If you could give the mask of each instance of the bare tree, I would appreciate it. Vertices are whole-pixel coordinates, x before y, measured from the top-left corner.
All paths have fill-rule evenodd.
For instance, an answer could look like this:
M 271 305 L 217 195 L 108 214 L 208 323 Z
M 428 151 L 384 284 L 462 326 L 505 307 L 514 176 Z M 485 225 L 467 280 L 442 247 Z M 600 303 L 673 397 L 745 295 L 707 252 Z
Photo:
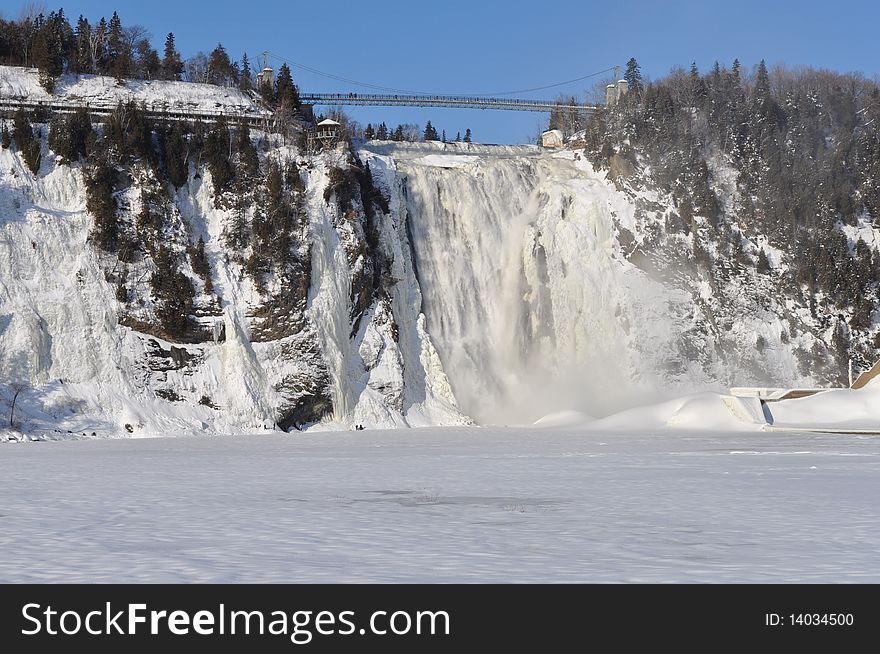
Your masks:
M 29 390 L 30 385 L 23 381 L 15 381 L 9 384 L 9 386 L 12 392 L 10 403 L 9 425 L 10 429 L 14 428 L 15 407 L 18 399 L 22 392 Z
M 136 49 L 140 41 L 145 40 L 149 42 L 152 37 L 151 32 L 145 27 L 141 25 L 131 25 L 123 28 L 122 32 L 123 44 L 129 53 L 133 53 Z
M 204 52 L 199 52 L 185 62 L 185 68 L 186 80 L 190 82 L 207 83 L 209 70 L 208 59 Z

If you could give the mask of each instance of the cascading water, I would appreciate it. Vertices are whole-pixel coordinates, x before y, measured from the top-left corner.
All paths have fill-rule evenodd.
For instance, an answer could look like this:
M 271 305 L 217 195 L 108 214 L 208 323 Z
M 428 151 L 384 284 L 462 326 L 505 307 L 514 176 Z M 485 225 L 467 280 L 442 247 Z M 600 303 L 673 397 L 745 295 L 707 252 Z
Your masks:
M 662 357 L 674 330 L 667 305 L 688 300 L 649 280 L 620 256 L 613 222 L 632 224 L 633 205 L 584 162 L 576 162 L 570 153 L 554 155 L 533 147 L 455 149 L 447 153 L 437 145 L 380 146 L 393 157 L 404 179 L 408 225 L 428 329 L 462 410 L 484 424 L 530 421 L 555 410 L 574 409 L 599 415 L 618 407 L 622 397 L 652 385 L 646 358 Z

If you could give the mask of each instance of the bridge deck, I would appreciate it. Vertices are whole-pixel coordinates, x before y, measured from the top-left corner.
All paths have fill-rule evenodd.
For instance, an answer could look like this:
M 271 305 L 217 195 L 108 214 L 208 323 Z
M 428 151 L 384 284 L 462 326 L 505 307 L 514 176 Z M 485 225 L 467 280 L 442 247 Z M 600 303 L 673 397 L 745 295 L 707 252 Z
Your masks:
M 401 95 L 379 94 L 343 93 L 305 93 L 300 95 L 301 101 L 308 104 L 324 105 L 369 106 L 407 106 L 486 109 L 543 112 L 549 112 L 555 109 L 562 110 L 571 110 L 591 114 L 598 108 L 594 105 L 564 104 L 548 100 L 532 100 L 505 98 L 490 98 L 459 96 L 429 95 Z

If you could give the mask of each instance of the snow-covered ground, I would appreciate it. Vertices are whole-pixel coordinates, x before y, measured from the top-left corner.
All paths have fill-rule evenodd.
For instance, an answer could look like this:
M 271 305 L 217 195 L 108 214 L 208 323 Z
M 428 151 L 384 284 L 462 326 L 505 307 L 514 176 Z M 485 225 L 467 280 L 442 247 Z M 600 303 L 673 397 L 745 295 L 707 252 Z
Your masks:
M 551 427 L 523 429 L 456 428 L 162 439 L 131 439 L 0 445 L 0 473 L 5 493 L 0 508 L 0 582 L 83 581 L 314 582 L 334 581 L 520 582 L 879 582 L 880 571 L 880 438 L 873 436 L 792 433 L 652 431 L 639 433 Z
M 58 81 L 52 94 L 45 91 L 39 82 L 38 69 L 8 66 L 0 66 L 0 99 L 19 99 L 34 102 L 56 102 L 62 100 L 84 104 L 94 107 L 112 109 L 120 102 L 133 101 L 146 104 L 149 108 L 182 111 L 241 113 L 258 113 L 262 110 L 251 96 L 237 89 L 197 83 L 153 80 L 126 80 L 120 83 L 111 77 L 96 75 L 63 75 Z

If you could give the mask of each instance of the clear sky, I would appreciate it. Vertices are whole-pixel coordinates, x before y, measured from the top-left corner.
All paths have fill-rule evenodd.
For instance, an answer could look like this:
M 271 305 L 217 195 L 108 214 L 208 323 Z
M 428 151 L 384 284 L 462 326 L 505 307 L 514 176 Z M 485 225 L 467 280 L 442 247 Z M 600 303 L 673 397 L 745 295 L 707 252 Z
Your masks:
M 144 0 L 140 2 L 82 1 L 45 2 L 50 10 L 62 5 L 72 24 L 81 13 L 93 22 L 117 9 L 124 24 L 142 24 L 152 32 L 154 46 L 161 52 L 166 32 L 173 31 L 184 58 L 222 43 L 235 60 L 246 50 L 253 63 L 264 49 L 300 64 L 346 78 L 398 89 L 442 93 L 492 93 L 531 88 L 584 76 L 636 57 L 646 78 L 662 76 L 674 66 L 689 67 L 693 60 L 703 72 L 717 60 L 729 66 L 735 57 L 749 70 L 763 58 L 770 64 L 807 65 L 876 77 L 880 71 L 880 2 L 867 0 L 833 3 L 804 0 L 669 0 L 664 2 L 571 0 L 538 2 L 456 0 L 428 3 L 411 0 L 331 1 L 267 0 L 256 2 L 221 0 Z M 429 119 L 450 138 L 470 127 L 477 141 L 503 143 L 529 141 L 546 125 L 547 115 L 538 113 L 414 108 L 350 108 L 345 111 L 362 123 L 385 121 L 390 126 L 404 121 L 423 125 Z M 303 91 L 366 92 L 370 89 L 328 79 L 292 66 L 294 78 Z M 564 87 L 519 95 L 526 97 L 553 99 L 560 91 L 584 96 L 602 76 Z M 3 0 L 0 10 L 7 17 L 16 17 L 22 3 Z M 269 59 L 276 70 L 281 61 Z

